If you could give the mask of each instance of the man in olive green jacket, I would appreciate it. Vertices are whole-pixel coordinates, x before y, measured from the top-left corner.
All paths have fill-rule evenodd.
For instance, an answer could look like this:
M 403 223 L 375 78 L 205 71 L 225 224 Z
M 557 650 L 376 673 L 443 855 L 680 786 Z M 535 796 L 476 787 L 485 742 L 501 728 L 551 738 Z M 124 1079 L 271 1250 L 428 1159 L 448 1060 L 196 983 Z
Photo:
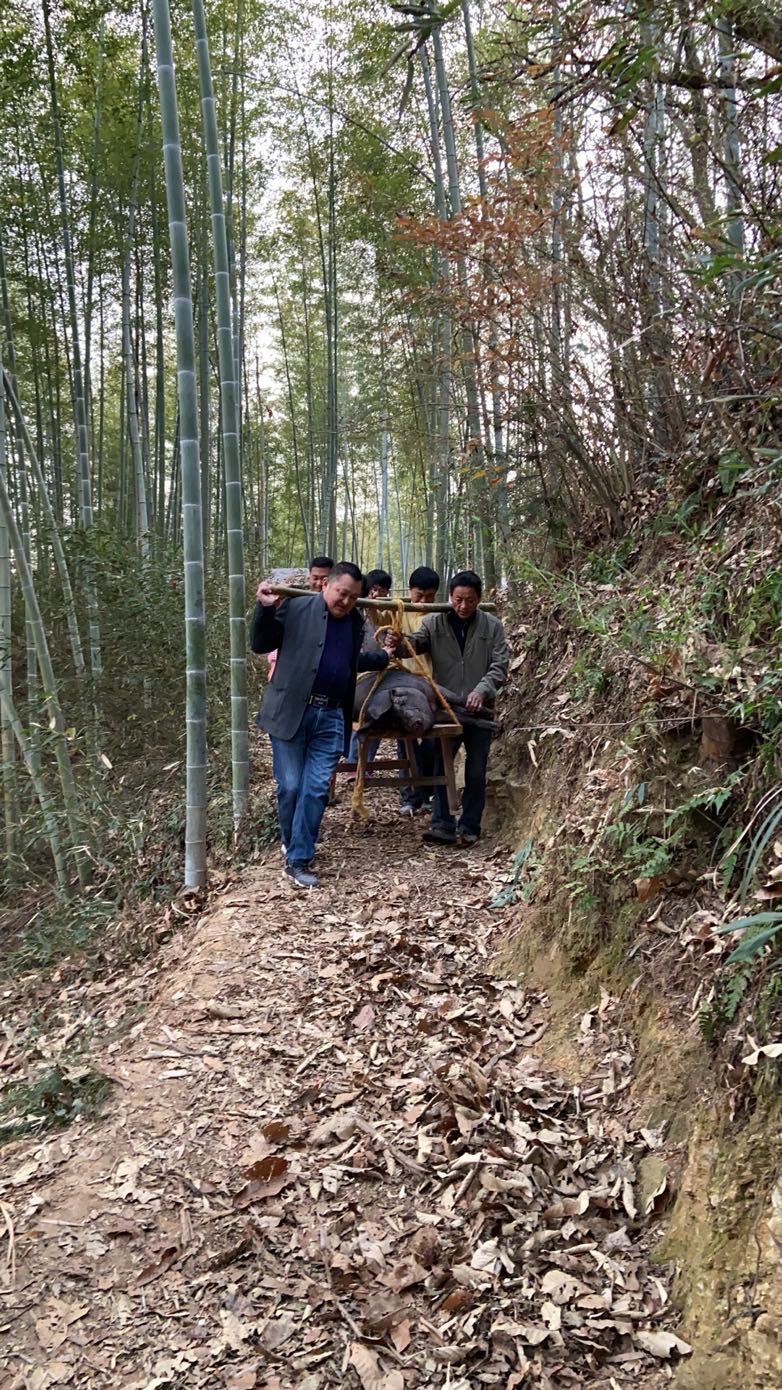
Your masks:
M 499 619 L 479 609 L 483 582 L 475 572 L 467 570 L 454 574 L 449 584 L 449 612 L 427 615 L 417 632 L 406 634 L 415 651 L 430 655 L 434 682 L 464 698 L 467 711 L 462 738 L 454 743 L 454 751 L 464 742 L 466 761 L 462 810 L 458 825 L 449 810 L 445 786 L 435 788 L 431 829 L 423 834 L 426 842 L 474 844 L 479 838 L 485 799 L 486 776 L 492 730 L 485 728 L 485 714 L 490 711 L 508 673 L 509 653 L 502 624 Z M 483 721 L 470 722 L 469 715 L 483 711 Z M 440 758 L 437 771 L 443 770 Z

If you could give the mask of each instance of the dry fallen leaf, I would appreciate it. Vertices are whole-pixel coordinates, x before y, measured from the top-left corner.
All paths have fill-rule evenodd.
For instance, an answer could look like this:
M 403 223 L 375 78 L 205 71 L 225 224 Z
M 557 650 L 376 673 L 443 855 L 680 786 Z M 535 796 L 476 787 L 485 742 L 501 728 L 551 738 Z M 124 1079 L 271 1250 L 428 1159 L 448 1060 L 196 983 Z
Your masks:
M 278 1316 L 268 1320 L 261 1335 L 261 1342 L 266 1350 L 273 1351 L 286 1343 L 294 1333 L 297 1325 L 297 1319 L 293 1314 L 283 1312 Z
M 773 1059 L 782 1057 L 782 1042 L 760 1045 L 752 1052 L 741 1058 L 742 1064 L 749 1066 L 757 1065 L 761 1057 L 767 1057 Z
M 255 1390 L 257 1383 L 257 1368 L 254 1363 L 243 1368 L 238 1368 L 229 1372 L 225 1381 L 225 1390 Z
M 137 1285 L 144 1285 L 154 1280 L 171 1267 L 178 1257 L 179 1251 L 177 1246 L 172 1245 L 163 1250 L 158 1258 L 143 1268 L 136 1279 Z
M 241 1352 L 245 1350 L 245 1345 L 251 1329 L 243 1324 L 234 1312 L 227 1308 L 220 1308 L 220 1319 L 222 1326 L 224 1343 L 225 1347 L 232 1351 Z
M 364 1344 L 359 1342 L 353 1342 L 350 1347 L 350 1363 L 356 1370 L 364 1390 L 404 1390 L 404 1378 L 398 1370 L 386 1371 L 382 1369 L 377 1354 Z
M 410 1243 L 411 1250 L 417 1261 L 426 1269 L 430 1269 L 439 1256 L 441 1245 L 440 1237 L 434 1227 L 428 1225 L 420 1228 L 413 1236 Z
M 668 1359 L 674 1351 L 681 1356 L 691 1355 L 692 1347 L 672 1333 L 664 1331 L 654 1331 L 640 1330 L 635 1332 L 635 1341 L 644 1350 L 653 1356 L 660 1359 Z
M 398 1353 L 402 1353 L 407 1350 L 411 1340 L 411 1325 L 409 1320 L 406 1319 L 393 1326 L 390 1331 L 391 1339 Z
M 366 1004 L 360 1010 L 354 1020 L 354 1028 L 359 1032 L 364 1031 L 370 1027 L 375 1019 L 375 1010 L 371 1004 Z
M 399 1262 L 383 1278 L 381 1282 L 397 1293 L 425 1280 L 427 1276 L 427 1269 L 414 1258 L 410 1257 Z

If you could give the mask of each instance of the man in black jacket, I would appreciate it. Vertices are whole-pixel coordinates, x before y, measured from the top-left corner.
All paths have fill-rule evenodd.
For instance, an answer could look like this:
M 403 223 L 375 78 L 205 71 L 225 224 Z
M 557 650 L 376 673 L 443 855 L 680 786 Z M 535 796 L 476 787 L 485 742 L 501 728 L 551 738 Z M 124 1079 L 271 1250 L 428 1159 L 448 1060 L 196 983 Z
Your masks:
M 271 736 L 280 828 L 286 859 L 286 872 L 298 887 L 315 888 L 319 880 L 309 869 L 328 798 L 330 781 L 340 757 L 349 745 L 357 670 L 381 670 L 388 664 L 388 654 L 378 649 L 361 654 L 365 623 L 354 607 L 362 591 L 363 577 L 357 566 L 343 561 L 333 568 L 322 592 L 291 599 L 277 609 L 277 600 L 269 585 L 260 583 L 251 628 L 251 649 L 261 654 L 277 648 L 279 652 L 274 679 L 266 688 L 257 721 Z

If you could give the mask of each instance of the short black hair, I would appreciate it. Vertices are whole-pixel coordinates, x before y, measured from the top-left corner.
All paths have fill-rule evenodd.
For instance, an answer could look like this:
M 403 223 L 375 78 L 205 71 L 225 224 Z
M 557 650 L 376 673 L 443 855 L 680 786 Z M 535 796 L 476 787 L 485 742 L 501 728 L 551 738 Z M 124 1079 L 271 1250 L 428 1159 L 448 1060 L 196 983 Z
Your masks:
M 453 575 L 449 582 L 449 594 L 453 594 L 454 590 L 458 587 L 468 587 L 474 589 L 480 598 L 482 594 L 482 581 L 479 575 L 475 571 L 469 570 L 462 570 Z
M 387 571 L 378 568 L 370 571 L 364 576 L 364 591 L 366 596 L 371 588 L 376 585 L 390 590 L 393 582 L 392 577 Z
M 426 590 L 432 589 L 437 590 L 440 585 L 440 576 L 435 570 L 427 566 L 420 566 L 411 573 L 409 580 L 409 587 L 414 587 Z
M 360 583 L 363 583 L 363 576 L 359 567 L 350 561 L 343 560 L 334 565 L 331 570 L 329 577 L 329 581 L 342 576 L 347 576 Z
M 335 561 L 329 557 L 321 555 L 313 557 L 308 565 L 310 571 L 314 568 L 333 570 Z

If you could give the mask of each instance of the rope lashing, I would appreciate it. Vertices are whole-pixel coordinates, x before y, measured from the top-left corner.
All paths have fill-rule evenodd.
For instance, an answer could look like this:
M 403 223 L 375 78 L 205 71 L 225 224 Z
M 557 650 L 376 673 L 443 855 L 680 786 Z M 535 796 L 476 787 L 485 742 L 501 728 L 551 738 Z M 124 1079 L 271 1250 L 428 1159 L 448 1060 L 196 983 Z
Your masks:
M 417 673 L 425 678 L 448 717 L 455 723 L 459 722 L 454 712 L 427 669 L 425 664 L 410 642 L 408 636 L 402 632 L 402 616 L 405 611 L 405 602 L 400 598 L 389 602 L 388 613 L 389 621 L 376 627 L 374 635 L 377 643 L 382 647 L 385 634 L 394 633 L 400 636 L 410 658 L 414 660 Z M 370 699 L 391 669 L 404 670 L 402 658 L 390 657 L 388 665 L 376 673 L 370 688 L 360 707 L 356 731 L 361 732 L 365 722 L 365 713 Z M 352 812 L 364 820 L 368 819 L 368 812 L 363 800 L 364 782 L 363 760 L 359 754 L 356 780 L 351 803 Z M 366 679 L 373 673 L 367 672 L 358 679 Z M 386 616 L 385 610 L 377 616 Z

